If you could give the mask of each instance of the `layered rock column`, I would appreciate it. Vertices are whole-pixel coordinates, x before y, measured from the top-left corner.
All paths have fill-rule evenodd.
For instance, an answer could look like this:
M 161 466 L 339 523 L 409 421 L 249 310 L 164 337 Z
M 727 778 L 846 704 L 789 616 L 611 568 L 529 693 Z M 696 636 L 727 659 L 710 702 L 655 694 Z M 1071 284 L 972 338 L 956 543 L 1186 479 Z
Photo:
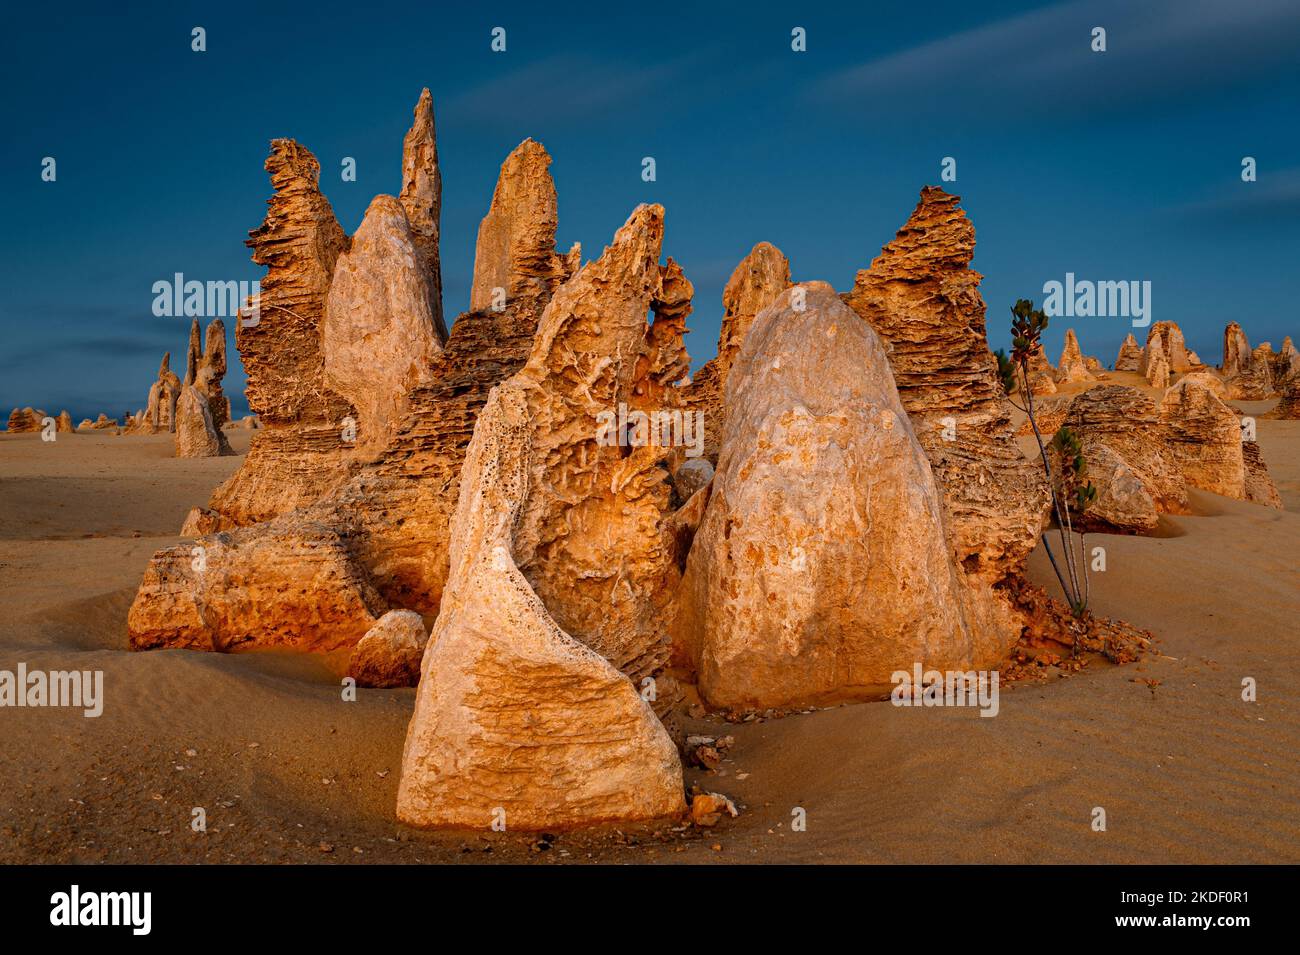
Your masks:
M 993 584 L 1018 571 L 1036 544 L 1048 513 L 1049 495 L 1041 467 L 1023 456 L 1012 432 L 1010 410 L 998 380 L 996 360 L 987 346 L 984 303 L 978 290 L 982 275 L 970 269 L 976 232 L 953 196 L 936 187 L 926 187 L 909 220 L 866 270 L 859 271 L 854 288 L 843 298 L 890 346 L 889 358 L 902 402 L 943 493 L 954 559 L 963 569 Z
M 275 190 L 263 226 L 249 234 L 254 262 L 267 267 L 256 312 L 246 311 L 236 329 L 236 341 L 247 375 L 246 398 L 262 426 L 254 436 L 241 468 L 216 491 L 209 506 L 219 515 L 223 527 L 243 526 L 266 520 L 313 501 L 346 478 L 353 447 L 345 439 L 353 406 L 326 383 L 320 328 L 335 262 L 350 243 L 319 187 L 319 162 L 306 148 L 290 139 L 275 140 L 265 165 Z
M 1163 355 L 1171 376 L 1188 372 L 1192 366 L 1191 356 L 1186 348 L 1183 333 L 1175 322 L 1161 321 L 1153 324 L 1148 331 L 1146 354 L 1154 358 L 1153 343 L 1159 340 L 1159 353 Z M 1144 374 L 1148 372 L 1148 362 L 1144 361 L 1141 370 Z

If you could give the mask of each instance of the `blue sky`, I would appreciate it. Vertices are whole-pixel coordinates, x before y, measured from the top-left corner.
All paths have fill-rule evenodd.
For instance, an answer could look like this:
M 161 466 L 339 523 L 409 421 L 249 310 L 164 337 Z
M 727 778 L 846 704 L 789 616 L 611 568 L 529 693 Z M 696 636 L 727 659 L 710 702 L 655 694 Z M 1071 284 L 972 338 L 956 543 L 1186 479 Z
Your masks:
M 667 207 L 666 253 L 681 262 L 697 291 L 688 344 L 697 367 L 714 354 L 725 279 L 757 240 L 771 241 L 788 254 L 796 280 L 823 279 L 844 291 L 909 215 L 922 185 L 939 183 L 942 157 L 957 159 L 956 191 L 975 224 L 993 347 L 1005 345 L 1009 304 L 1065 277 L 1152 282 L 1152 318 L 1178 321 L 1203 359 L 1217 362 L 1224 323 L 1240 320 L 1254 343 L 1300 335 L 1294 280 L 1300 245 L 1300 4 L 1290 0 L 1108 0 L 1029 3 L 954 3 L 664 5 L 412 4 L 135 4 L 101 8 L 69 4 L 8 13 L 0 45 L 5 136 L 0 144 L 0 276 L 0 405 L 115 414 L 142 406 L 162 352 L 184 353 L 187 320 L 153 316 L 151 284 L 178 271 L 199 279 L 259 279 L 242 240 L 261 222 L 270 188 L 261 165 L 272 137 L 296 137 L 322 160 L 322 185 L 344 227 L 353 232 L 372 196 L 399 190 L 401 141 L 422 86 L 434 94 L 444 187 L 442 262 L 448 318 L 467 307 L 475 235 L 503 157 L 526 136 L 542 141 L 555 160 L 562 249 L 577 240 L 594 257 L 639 201 Z M 1129 326 L 1124 318 L 1074 319 L 1084 350 L 1109 364 Z M 1058 318 L 1046 336 L 1054 359 L 1067 326 Z M 190 51 L 193 26 L 207 29 L 207 53 Z M 1258 181 L 1241 182 L 1242 157 L 1256 157 Z M 641 181 L 641 157 L 656 157 L 657 182 Z M 1107 52 L 1090 51 L 1092 27 L 1107 29 Z M 356 157 L 357 182 L 341 182 L 342 157 Z M 41 159 L 56 157 L 58 180 L 41 182 Z M 790 50 L 793 27 L 807 29 L 807 53 Z M 507 52 L 490 51 L 494 26 L 506 28 Z M 242 392 L 243 370 L 233 365 L 225 387 Z

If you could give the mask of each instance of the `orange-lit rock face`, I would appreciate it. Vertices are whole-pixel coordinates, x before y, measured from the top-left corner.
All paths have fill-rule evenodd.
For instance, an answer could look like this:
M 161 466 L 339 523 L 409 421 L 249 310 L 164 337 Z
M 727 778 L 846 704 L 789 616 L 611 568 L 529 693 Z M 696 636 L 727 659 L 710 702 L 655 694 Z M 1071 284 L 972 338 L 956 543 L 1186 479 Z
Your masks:
M 1100 525 L 1127 532 L 1146 533 L 1156 529 L 1159 513 L 1188 513 L 1185 481 L 1167 442 L 1168 434 L 1153 401 L 1139 390 L 1123 386 L 1101 386 L 1074 397 L 1064 422 L 1079 438 L 1088 469 L 1087 476 L 1098 490 L 1097 500 L 1085 515 L 1084 526 Z
M 263 225 L 249 235 L 253 261 L 268 268 L 262 282 L 257 316 L 240 318 L 235 339 L 247 376 L 246 397 L 261 426 L 240 469 L 213 494 L 209 507 L 222 515 L 224 527 L 244 526 L 271 518 L 312 502 L 346 478 L 354 446 L 346 441 L 345 419 L 354 413 L 350 403 L 327 385 L 324 375 L 320 328 L 335 262 L 349 242 L 318 186 L 319 163 L 307 149 L 292 140 L 274 140 L 266 165 L 274 190 Z
M 480 414 L 464 466 L 451 536 L 451 570 L 422 674 L 404 755 L 397 816 L 411 825 L 489 827 L 500 809 L 506 827 L 530 829 L 675 815 L 685 811 L 678 755 L 661 724 L 629 678 L 656 667 L 666 657 L 664 600 L 671 597 L 676 572 L 669 531 L 667 474 L 657 465 L 666 448 L 625 449 L 598 445 L 598 415 L 631 391 L 647 341 L 646 313 L 664 296 L 664 270 L 659 265 L 663 209 L 644 205 L 633 214 L 603 255 L 555 294 L 543 315 L 529 359 L 522 370 L 496 389 Z
M 759 242 L 734 270 L 723 293 L 724 314 L 722 319 L 717 356 L 705 364 L 694 376 L 683 397 L 688 407 L 703 413 L 705 428 L 704 457 L 716 462 L 726 412 L 723 400 L 728 375 L 756 316 L 790 285 L 790 269 L 788 261 L 778 248 L 766 242 Z
M 434 364 L 442 349 L 428 305 L 426 265 L 419 256 L 402 206 L 393 197 L 380 195 L 373 200 L 348 249 L 337 259 L 321 330 L 325 381 L 356 409 L 358 454 L 365 459 L 384 448 L 409 407 L 409 397 L 418 386 L 430 383 Z
M 698 670 L 701 693 L 713 705 L 741 708 L 791 705 L 880 693 L 894 672 L 921 660 L 926 667 L 965 668 L 997 665 L 1020 631 L 983 582 L 958 573 L 945 535 L 941 493 L 899 397 L 881 339 L 823 283 L 806 283 L 788 290 L 759 315 L 731 372 L 726 397 L 728 417 L 708 505 L 688 558 L 678 625 L 680 645 Z
M 853 289 L 843 298 L 890 345 L 889 358 L 901 401 L 932 467 L 941 490 L 956 562 L 987 580 L 996 581 L 1018 571 L 1037 541 L 1049 508 L 1047 486 L 1040 467 L 1023 456 L 1016 443 L 985 330 L 985 306 L 979 292 L 980 274 L 970 269 L 976 233 L 954 196 L 928 186 L 908 221 L 867 270 L 860 271 Z M 1048 392 L 1055 391 L 1048 375 L 1042 375 Z

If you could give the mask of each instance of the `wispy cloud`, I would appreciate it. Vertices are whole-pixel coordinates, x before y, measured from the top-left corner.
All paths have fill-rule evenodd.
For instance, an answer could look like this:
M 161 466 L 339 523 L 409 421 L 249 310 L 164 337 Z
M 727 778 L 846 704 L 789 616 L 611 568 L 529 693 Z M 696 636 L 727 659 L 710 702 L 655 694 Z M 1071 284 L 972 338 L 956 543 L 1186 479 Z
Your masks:
M 1264 169 L 1259 171 L 1259 179 L 1255 182 L 1239 182 L 1216 196 L 1170 207 L 1167 211 L 1168 218 L 1180 224 L 1197 224 L 1216 227 L 1225 226 L 1266 226 L 1287 223 L 1300 226 L 1300 166 L 1276 170 Z
M 663 96 L 664 88 L 689 76 L 692 59 L 683 58 L 650 66 L 638 63 L 615 63 L 578 55 L 561 55 L 540 60 L 505 73 L 485 83 L 453 95 L 440 105 L 440 119 L 459 123 L 490 125 L 547 124 L 567 121 L 585 122 L 614 110 L 650 105 Z
M 1245 3 L 1220 0 L 1154 0 L 1138 3 L 1127 0 L 1075 0 L 1005 19 L 828 74 L 812 86 L 810 96 L 823 102 L 864 101 L 887 112 L 893 105 L 905 109 L 927 100 L 948 110 L 982 108 L 1006 113 L 1056 107 L 1074 114 L 1099 106 L 1131 106 L 1167 95 L 1216 88 L 1296 64 L 1300 40 L 1300 5 L 1291 0 L 1257 0 Z M 1094 54 L 1090 45 L 1094 26 L 1106 29 L 1107 52 Z

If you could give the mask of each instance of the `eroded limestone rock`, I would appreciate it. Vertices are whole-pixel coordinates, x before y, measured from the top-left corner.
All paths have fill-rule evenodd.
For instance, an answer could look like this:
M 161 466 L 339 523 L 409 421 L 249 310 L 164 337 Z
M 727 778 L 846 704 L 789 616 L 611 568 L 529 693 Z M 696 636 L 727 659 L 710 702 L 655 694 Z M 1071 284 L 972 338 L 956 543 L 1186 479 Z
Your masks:
M 1058 365 L 1058 380 L 1066 382 L 1080 382 L 1092 380 L 1094 376 L 1088 369 L 1081 352 L 1078 340 L 1073 329 L 1067 329 L 1063 350 Z
M 358 453 L 368 457 L 384 448 L 409 408 L 409 395 L 432 380 L 433 365 L 442 350 L 429 305 L 427 270 L 430 266 L 415 244 L 402 205 L 391 196 L 379 195 L 371 203 L 349 249 L 338 256 L 321 329 L 325 382 L 356 408 Z
M 1171 375 L 1181 374 L 1189 370 L 1192 365 L 1185 344 L 1183 333 L 1175 322 L 1161 321 L 1151 325 L 1148 331 L 1147 346 L 1141 371 L 1146 375 L 1150 364 L 1154 359 L 1156 354 L 1152 350 L 1152 345 L 1156 340 L 1160 342 L 1159 354 L 1163 355 Z
M 420 665 L 428 639 L 428 633 L 420 614 L 407 610 L 393 610 L 388 612 L 363 636 L 354 649 L 347 672 L 354 678 L 359 686 L 379 688 L 415 686 L 419 680 Z
M 355 413 L 350 403 L 330 387 L 325 379 L 320 327 L 336 259 L 348 246 L 348 239 L 319 187 L 319 162 L 306 148 L 290 139 L 276 139 L 265 165 L 274 189 L 263 225 L 249 234 L 253 261 L 267 267 L 256 310 L 246 309 L 236 328 L 236 342 L 247 375 L 246 398 L 261 425 L 239 470 L 215 491 L 208 507 L 220 514 L 225 527 L 244 526 L 266 520 L 313 502 L 348 478 L 355 444 L 348 442 L 346 422 Z
M 724 312 L 720 331 L 717 356 L 705 364 L 694 376 L 684 395 L 688 409 L 703 412 L 705 428 L 705 457 L 716 463 L 726 412 L 723 400 L 727 377 L 756 316 L 790 286 L 790 269 L 788 261 L 778 248 L 766 242 L 759 242 L 734 270 L 723 293 Z
M 500 174 L 489 211 L 479 226 L 470 303 L 471 311 L 499 310 L 507 305 L 538 313 L 557 287 L 575 271 L 580 250 L 575 247 L 566 258 L 555 254 L 555 233 L 558 222 L 555 188 L 548 170 L 551 160 L 542 145 L 528 138 L 507 157 Z
M 998 379 L 996 360 L 988 348 L 985 326 L 985 306 L 978 289 L 982 276 L 969 268 L 975 245 L 975 230 L 958 204 L 958 198 L 928 186 L 908 221 L 867 270 L 859 271 L 854 288 L 843 298 L 890 346 L 889 359 L 901 399 L 942 490 L 955 563 L 993 583 L 1019 571 L 1038 540 L 1049 506 L 1047 484 L 1039 465 L 1025 458 L 1014 438 L 1009 407 Z
M 1021 632 L 1007 608 L 957 571 L 944 530 L 942 496 L 897 390 L 881 338 L 823 283 L 813 281 L 787 291 L 757 317 L 729 379 L 726 400 L 729 411 L 709 504 L 688 556 L 677 644 L 698 672 L 701 695 L 712 705 L 737 709 L 795 705 L 878 694 L 894 672 L 920 661 L 926 668 L 961 669 L 996 666 Z M 807 298 L 802 311 L 791 302 L 796 293 Z
M 1190 485 L 1232 498 L 1243 499 L 1245 478 L 1241 447 L 1241 433 L 1237 416 L 1223 401 L 1213 386 L 1198 375 L 1188 375 L 1167 391 L 1160 404 L 1160 415 L 1165 427 L 1169 447 L 1185 479 Z
M 1117 372 L 1142 372 L 1143 349 L 1130 332 L 1124 340 L 1119 351 L 1114 368 Z
M 449 337 L 443 314 L 440 250 L 441 175 L 438 161 L 432 97 L 429 90 L 425 87 L 415 108 L 412 126 L 405 137 L 403 147 L 403 184 L 400 199 L 410 230 L 411 238 L 416 250 L 425 287 L 428 313 L 439 345 Z
M 1124 386 L 1099 386 L 1074 397 L 1064 423 L 1078 436 L 1088 468 L 1086 478 L 1096 486 L 1099 495 L 1080 523 L 1085 527 L 1098 527 L 1133 533 L 1146 533 L 1156 528 L 1159 513 L 1188 514 L 1187 486 L 1176 459 L 1167 446 L 1168 435 L 1154 402 L 1139 390 Z
M 398 817 L 411 825 L 488 827 L 495 807 L 504 808 L 507 826 L 528 829 L 676 815 L 685 809 L 676 748 L 629 678 L 662 663 L 665 608 L 677 575 L 667 531 L 669 494 L 663 447 L 622 448 L 600 443 L 599 415 L 629 397 L 642 360 L 651 358 L 646 313 L 659 302 L 676 300 L 664 287 L 665 269 L 657 265 L 662 237 L 662 208 L 638 207 L 603 255 L 555 293 L 542 318 L 525 368 L 495 390 L 479 417 L 465 464 L 451 536 L 451 573 L 423 670 L 403 760 Z

